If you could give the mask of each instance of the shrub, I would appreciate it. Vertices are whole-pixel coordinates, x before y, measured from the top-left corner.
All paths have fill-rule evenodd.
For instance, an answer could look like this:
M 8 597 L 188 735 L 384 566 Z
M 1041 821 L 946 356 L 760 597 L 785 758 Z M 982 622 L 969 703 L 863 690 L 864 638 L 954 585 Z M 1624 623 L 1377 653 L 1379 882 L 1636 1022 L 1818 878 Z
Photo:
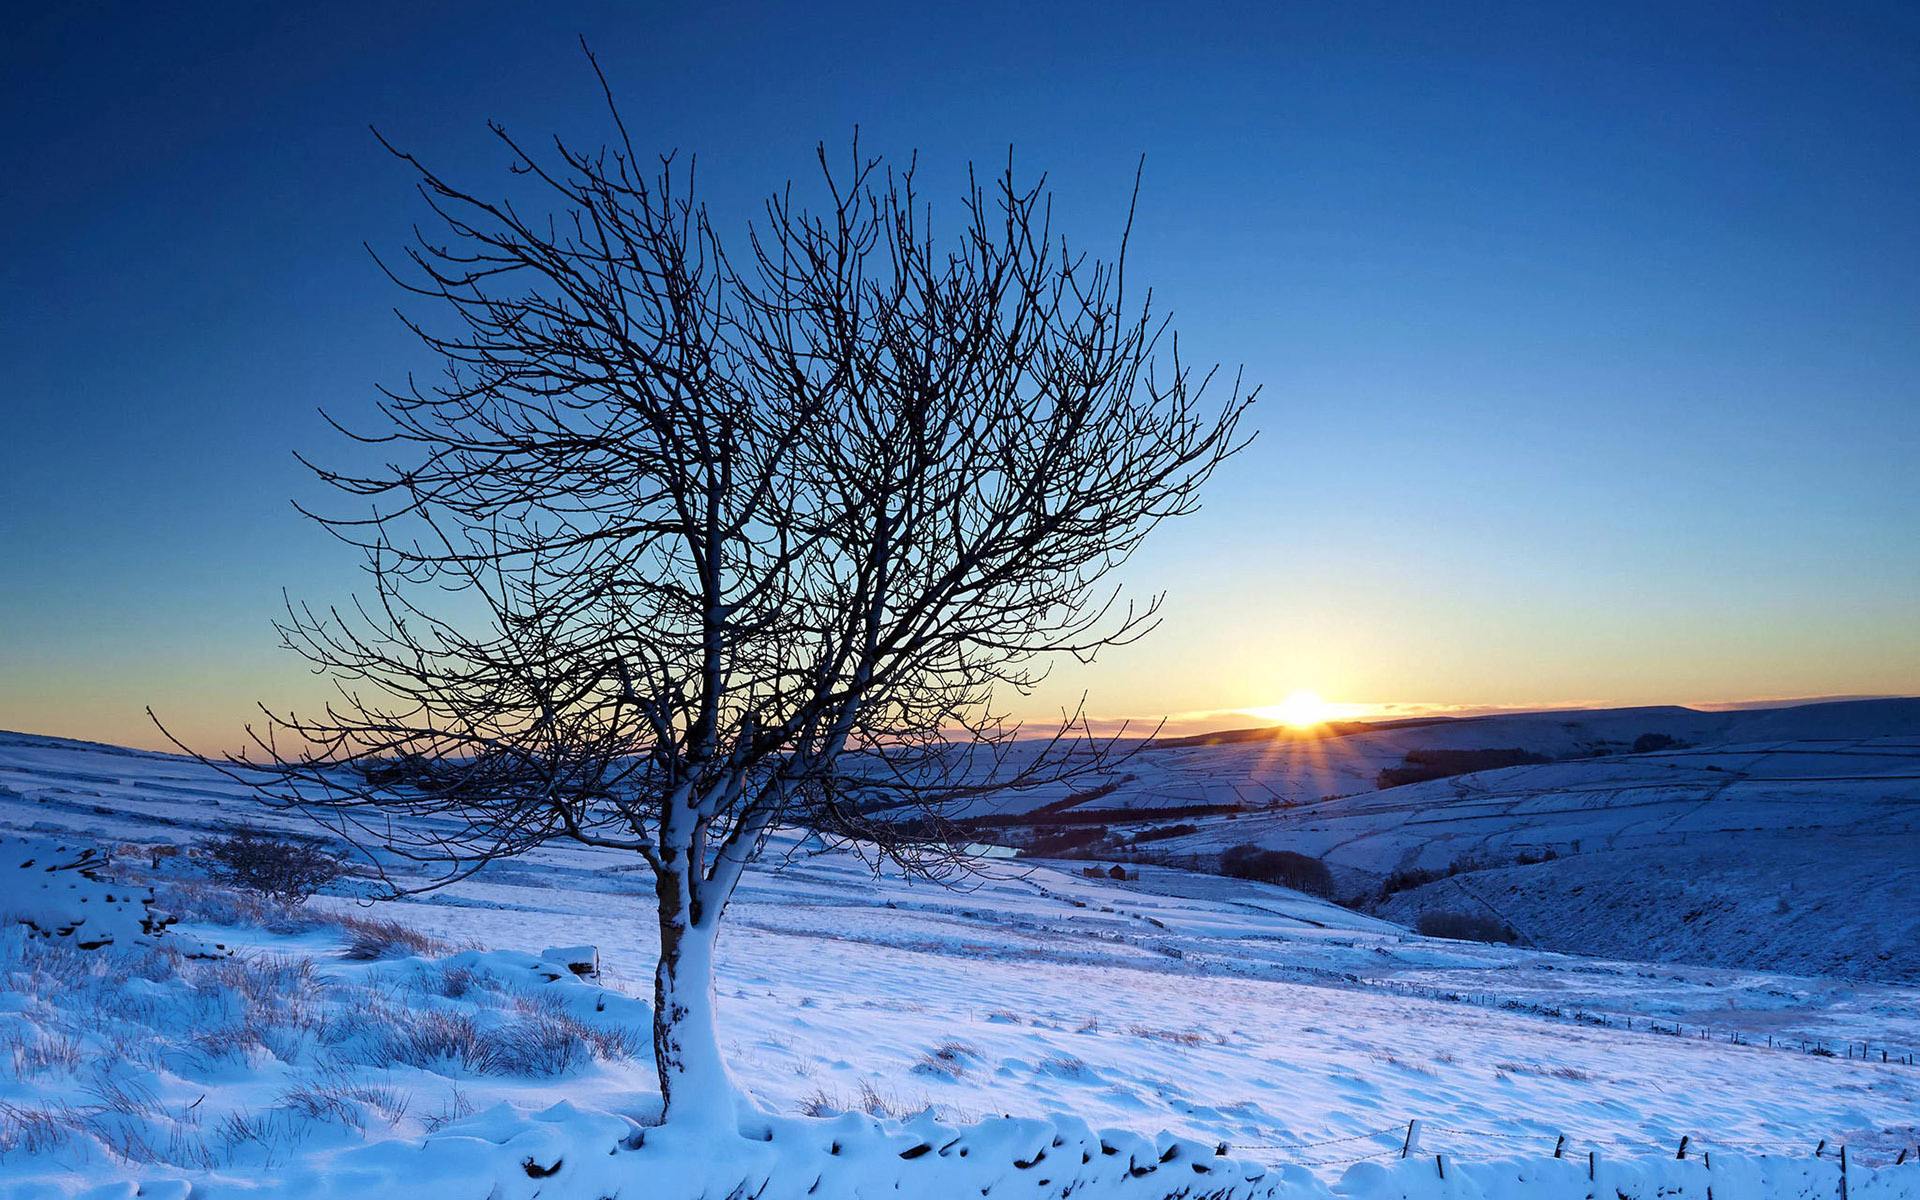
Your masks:
M 1382 899 L 1396 892 L 1410 890 L 1438 880 L 1447 877 L 1448 872 L 1440 869 L 1413 867 L 1394 870 L 1382 881 L 1381 894 Z
M 1632 745 L 1632 752 L 1637 753 L 1646 753 L 1677 748 L 1685 745 L 1672 736 L 1661 733 L 1649 732 L 1639 736 Z
M 1190 823 L 1177 823 L 1139 831 L 1131 838 L 1134 844 L 1179 837 L 1197 832 L 1197 826 Z
M 1491 869 L 1501 865 L 1493 860 L 1469 854 L 1455 859 L 1445 868 L 1408 867 L 1391 872 L 1382 882 L 1379 897 L 1380 902 L 1396 892 L 1409 890 L 1456 875 Z M 1557 852 L 1550 849 L 1534 859 L 1522 854 L 1518 860 L 1523 866 L 1558 858 Z
M 1375 786 L 1381 790 L 1398 786 L 1513 766 L 1542 764 L 1551 760 L 1542 755 L 1517 748 L 1467 750 L 1419 749 L 1408 751 L 1401 766 L 1384 768 L 1376 775 Z
M 1448 939 L 1510 944 L 1518 941 L 1518 934 L 1512 927 L 1492 917 L 1445 910 L 1437 910 L 1420 914 L 1416 928 L 1424 936 Z
M 345 873 L 345 863 L 311 840 L 274 837 L 252 829 L 244 829 L 224 839 L 203 844 L 200 849 L 211 862 L 210 874 L 219 881 L 292 904 L 302 903 L 321 887 Z
M 1107 834 L 1104 827 L 1096 825 L 1091 827 L 1069 829 L 1036 837 L 1019 852 L 1022 857 L 1066 856 L 1076 851 L 1088 851 L 1097 846 L 1105 844 Z
M 1310 856 L 1291 851 L 1264 849 L 1254 844 L 1240 844 L 1226 851 L 1221 860 L 1221 872 L 1230 876 L 1285 886 L 1319 897 L 1328 898 L 1335 894 L 1332 874 L 1323 862 Z

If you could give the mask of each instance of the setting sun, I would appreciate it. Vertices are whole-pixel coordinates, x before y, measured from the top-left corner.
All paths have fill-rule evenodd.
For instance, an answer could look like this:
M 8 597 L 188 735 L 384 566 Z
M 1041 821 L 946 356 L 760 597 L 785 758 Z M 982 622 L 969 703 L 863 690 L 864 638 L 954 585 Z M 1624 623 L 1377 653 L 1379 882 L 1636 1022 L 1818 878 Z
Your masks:
M 1333 708 L 1318 693 L 1308 690 L 1298 690 L 1291 693 L 1278 705 L 1265 712 L 1284 725 L 1298 729 L 1310 728 L 1324 723 L 1334 715 Z

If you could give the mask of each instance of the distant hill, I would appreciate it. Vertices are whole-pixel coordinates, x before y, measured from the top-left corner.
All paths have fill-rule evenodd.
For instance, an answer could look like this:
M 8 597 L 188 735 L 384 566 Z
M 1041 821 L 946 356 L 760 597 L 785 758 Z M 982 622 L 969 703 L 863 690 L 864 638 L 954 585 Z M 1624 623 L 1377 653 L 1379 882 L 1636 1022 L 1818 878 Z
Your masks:
M 1400 750 L 1410 737 L 1430 745 L 1476 740 L 1554 750 L 1571 738 L 1600 753 L 1304 802 L 1262 812 L 1200 817 L 1189 834 L 1140 844 L 1144 857 L 1203 866 L 1232 845 L 1252 844 L 1322 857 L 1349 897 L 1388 894 L 1376 911 L 1407 924 L 1434 910 L 1494 915 L 1537 946 L 1581 953 L 1708 963 L 1920 982 L 1920 700 L 1871 700 L 1717 713 L 1667 709 L 1568 714 L 1559 729 L 1537 717 L 1505 717 L 1337 740 L 1315 764 L 1291 747 L 1259 770 L 1268 778 L 1309 779 L 1368 761 L 1361 749 Z M 1618 753 L 1616 743 L 1634 729 L 1685 743 L 1648 753 Z
M 983 799 L 965 815 L 1004 817 L 1025 812 L 1194 810 L 1256 810 L 1304 804 L 1375 790 L 1381 771 L 1401 765 L 1411 750 L 1518 750 L 1556 760 L 1629 754 L 1640 739 L 1652 735 L 1694 747 L 1806 738 L 1920 735 L 1920 699 L 1846 701 L 1788 707 L 1707 712 L 1676 706 L 1550 711 L 1455 718 L 1421 718 L 1380 722 L 1341 722 L 1311 734 L 1280 728 L 1239 730 L 1154 742 L 1104 776 Z

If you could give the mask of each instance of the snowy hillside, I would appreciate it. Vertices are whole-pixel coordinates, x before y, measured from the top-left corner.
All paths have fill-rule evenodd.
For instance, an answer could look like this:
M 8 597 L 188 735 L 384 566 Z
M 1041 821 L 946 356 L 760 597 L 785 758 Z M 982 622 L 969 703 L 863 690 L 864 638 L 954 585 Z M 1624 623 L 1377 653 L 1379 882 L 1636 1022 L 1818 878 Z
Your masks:
M 991 873 L 960 892 L 873 874 L 856 858 L 788 838 L 741 890 L 720 945 L 720 1019 L 735 1077 L 776 1120 L 847 1110 L 930 1114 L 946 1130 L 1005 1113 L 1043 1123 L 976 1126 L 980 1138 L 1076 1138 L 1088 1126 L 1136 1138 L 1137 1155 L 1170 1153 L 1163 1131 L 1247 1163 L 1310 1164 L 1260 1186 L 1310 1197 L 1356 1162 L 1398 1166 L 1409 1119 L 1423 1120 L 1422 1150 L 1468 1161 L 1550 1153 L 1561 1134 L 1579 1154 L 1668 1161 L 1683 1134 L 1721 1160 L 1766 1150 L 1826 1188 L 1831 1165 L 1799 1165 L 1817 1142 L 1848 1143 L 1858 1164 L 1889 1163 L 1916 1138 L 1920 1069 L 1893 1062 L 1920 1047 L 1920 989 L 1578 957 L 1438 940 L 1276 887 L 1149 867 L 1134 881 L 1086 878 L 1078 865 L 987 864 Z M 629 1144 L 659 1106 L 643 1039 L 654 933 L 651 887 L 637 864 L 610 852 L 549 848 L 441 893 L 367 908 L 345 895 L 320 897 L 299 917 L 263 915 L 192 882 L 193 864 L 146 848 L 193 841 L 238 821 L 282 825 L 196 765 L 170 757 L 7 734 L 0 746 L 0 831 L 110 847 L 184 911 L 175 933 L 239 956 L 206 963 L 135 958 L 141 981 L 6 942 L 0 1030 L 15 1052 L 0 1059 L 0 1195 L 68 1194 L 108 1179 L 199 1178 L 208 1197 L 271 1166 L 279 1195 L 391 1194 L 417 1162 L 459 1163 L 475 1194 L 534 1195 L 531 1169 Z M 552 969 L 543 947 L 595 945 L 603 975 L 589 984 Z M 887 1171 L 932 1133 L 892 1132 Z M 1349 1183 L 1408 1195 L 1393 1177 L 1360 1174 Z
M 1174 809 L 1199 805 L 1254 809 L 1308 803 L 1375 790 L 1379 771 L 1400 765 L 1410 751 L 1513 750 L 1552 761 L 1629 753 L 1637 741 L 1650 735 L 1693 747 L 1886 738 L 1920 741 L 1920 698 L 1837 702 L 1780 708 L 1704 712 L 1675 706 L 1551 711 L 1462 718 L 1426 718 L 1375 723 L 1344 722 L 1319 730 L 1253 729 L 1159 741 L 1138 752 L 1101 781 L 1040 788 L 981 804 L 981 816 L 1046 808 L 1071 812 Z
M 1251 843 L 1321 856 L 1336 869 L 1344 893 L 1368 892 L 1401 871 L 1400 885 L 1380 911 L 1402 921 L 1435 909 L 1482 912 L 1506 922 L 1531 944 L 1576 952 L 1908 981 L 1920 980 L 1920 734 L 1787 739 L 1530 765 L 1469 774 L 1255 814 L 1197 819 L 1195 833 L 1154 843 L 1146 852 L 1169 861 L 1202 861 L 1235 844 Z M 1900 710 L 1884 704 L 1871 709 L 1842 706 L 1742 716 L 1739 732 L 1833 732 L 1849 707 L 1870 731 L 1898 723 L 1871 718 Z M 1416 870 L 1439 874 L 1451 868 L 1463 872 L 1420 886 Z

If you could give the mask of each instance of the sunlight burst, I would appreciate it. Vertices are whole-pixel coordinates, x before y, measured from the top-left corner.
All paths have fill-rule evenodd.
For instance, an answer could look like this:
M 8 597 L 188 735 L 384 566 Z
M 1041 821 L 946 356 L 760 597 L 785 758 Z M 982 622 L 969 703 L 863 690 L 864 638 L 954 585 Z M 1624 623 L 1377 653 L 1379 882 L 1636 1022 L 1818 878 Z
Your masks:
M 1323 724 L 1334 715 L 1333 707 L 1315 692 L 1308 690 L 1296 690 L 1288 695 L 1280 704 L 1266 711 L 1282 724 L 1298 729 L 1307 729 Z

